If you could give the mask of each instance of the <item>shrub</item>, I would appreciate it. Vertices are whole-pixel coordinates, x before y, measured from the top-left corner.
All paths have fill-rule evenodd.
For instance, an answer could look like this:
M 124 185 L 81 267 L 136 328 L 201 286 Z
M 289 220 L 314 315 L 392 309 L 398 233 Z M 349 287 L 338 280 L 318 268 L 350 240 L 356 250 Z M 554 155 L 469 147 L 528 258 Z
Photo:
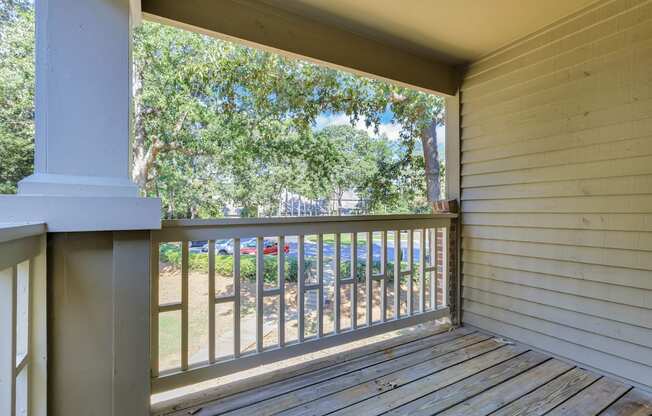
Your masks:
M 165 244 L 161 245 L 159 261 L 169 267 L 177 268 L 181 268 L 181 251 L 178 245 L 170 244 Z M 256 256 L 252 255 L 242 255 L 240 258 L 240 278 L 250 281 L 255 282 L 256 278 Z M 189 253 L 189 257 L 188 262 L 189 270 L 198 272 L 207 273 L 209 268 L 208 261 L 208 255 L 205 253 Z M 277 281 L 278 256 L 272 256 L 268 255 L 264 257 L 264 280 L 268 283 L 272 283 Z M 233 276 L 233 256 L 215 256 L 215 274 L 222 276 Z M 287 282 L 297 282 L 298 266 L 297 258 L 288 256 L 285 260 L 285 278 Z M 313 262 L 310 259 L 305 259 L 305 266 L 306 270 L 311 270 Z
M 356 263 L 356 277 L 358 282 L 362 283 L 366 281 L 366 260 L 358 260 Z M 351 274 L 351 260 L 346 261 L 342 262 L 340 268 L 341 278 L 345 279 L 350 278 Z M 394 263 L 388 260 L 387 265 L 388 282 L 393 282 L 394 278 Z M 374 270 L 380 270 L 380 261 L 375 260 L 372 264 Z M 403 282 L 407 281 L 407 276 L 403 276 L 401 280 Z M 402 266 L 408 265 L 406 262 L 402 262 Z

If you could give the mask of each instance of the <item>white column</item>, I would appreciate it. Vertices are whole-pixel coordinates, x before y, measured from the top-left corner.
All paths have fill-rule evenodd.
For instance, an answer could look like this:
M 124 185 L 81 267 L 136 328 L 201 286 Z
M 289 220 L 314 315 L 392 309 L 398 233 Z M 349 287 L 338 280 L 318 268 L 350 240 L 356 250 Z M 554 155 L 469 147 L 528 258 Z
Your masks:
M 147 229 L 160 228 L 160 200 L 138 197 L 137 186 L 130 180 L 131 157 L 131 27 L 133 21 L 139 21 L 140 5 L 138 0 L 36 0 L 36 103 L 35 173 L 19 182 L 17 196 L 0 196 L 0 222 L 44 222 L 50 231 L 81 231 Z
M 19 182 L 19 194 L 30 195 L 137 196 L 137 187 L 130 181 L 130 48 L 131 40 L 129 0 L 36 0 L 36 130 L 35 173 Z

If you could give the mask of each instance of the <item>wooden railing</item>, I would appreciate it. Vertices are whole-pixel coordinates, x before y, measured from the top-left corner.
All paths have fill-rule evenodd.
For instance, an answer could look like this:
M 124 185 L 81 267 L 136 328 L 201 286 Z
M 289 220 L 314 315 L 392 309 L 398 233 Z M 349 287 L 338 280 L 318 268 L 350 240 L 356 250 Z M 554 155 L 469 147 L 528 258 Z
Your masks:
M 0 415 L 46 415 L 46 347 L 45 252 L 45 227 L 41 224 L 14 226 L 0 226 Z
M 448 233 L 456 214 L 420 215 L 203 220 L 165 221 L 162 230 L 152 231 L 151 288 L 151 358 L 152 392 L 156 393 L 338 344 L 427 321 L 449 316 L 448 259 Z

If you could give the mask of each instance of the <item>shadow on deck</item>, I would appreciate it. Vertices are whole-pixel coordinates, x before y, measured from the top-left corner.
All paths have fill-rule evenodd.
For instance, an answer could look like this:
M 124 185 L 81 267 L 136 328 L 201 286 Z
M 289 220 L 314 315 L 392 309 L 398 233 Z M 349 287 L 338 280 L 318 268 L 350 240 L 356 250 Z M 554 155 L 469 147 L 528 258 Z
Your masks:
M 295 367 L 283 377 L 281 370 L 191 395 L 175 405 L 168 401 L 154 406 L 155 414 L 181 416 L 248 415 L 446 415 L 652 415 L 652 395 L 631 386 L 515 343 L 496 338 L 484 333 L 464 328 L 436 333 L 431 327 L 402 335 Z

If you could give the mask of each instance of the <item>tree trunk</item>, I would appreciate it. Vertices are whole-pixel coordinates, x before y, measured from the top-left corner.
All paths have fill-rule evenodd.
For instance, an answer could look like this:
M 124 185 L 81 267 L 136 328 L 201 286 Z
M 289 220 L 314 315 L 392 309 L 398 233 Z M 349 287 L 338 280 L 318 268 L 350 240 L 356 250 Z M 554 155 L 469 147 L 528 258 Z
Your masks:
M 143 77 L 142 70 L 134 65 L 133 76 L 134 115 L 134 131 L 133 154 L 132 179 L 142 193 L 144 191 L 149 173 L 149 169 L 150 165 L 149 161 L 152 157 L 151 150 L 146 148 L 145 139 L 144 114 L 144 109 L 142 103 Z
M 427 199 L 430 203 L 438 201 L 440 198 L 440 166 L 437 145 L 436 121 L 435 120 L 421 133 L 421 138 L 424 156 L 427 194 Z

